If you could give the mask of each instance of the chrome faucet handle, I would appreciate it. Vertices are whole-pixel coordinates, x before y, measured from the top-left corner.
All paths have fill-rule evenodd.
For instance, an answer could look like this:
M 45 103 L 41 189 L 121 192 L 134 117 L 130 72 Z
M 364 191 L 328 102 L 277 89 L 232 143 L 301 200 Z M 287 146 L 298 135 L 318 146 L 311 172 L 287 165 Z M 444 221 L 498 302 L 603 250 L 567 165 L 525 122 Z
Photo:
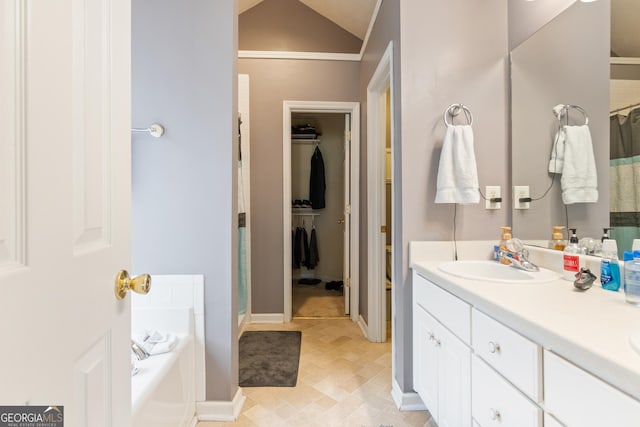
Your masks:
M 149 357 L 150 355 L 143 347 L 134 340 L 132 338 L 131 343 L 131 345 L 132 351 L 135 355 L 138 360 L 143 360 Z

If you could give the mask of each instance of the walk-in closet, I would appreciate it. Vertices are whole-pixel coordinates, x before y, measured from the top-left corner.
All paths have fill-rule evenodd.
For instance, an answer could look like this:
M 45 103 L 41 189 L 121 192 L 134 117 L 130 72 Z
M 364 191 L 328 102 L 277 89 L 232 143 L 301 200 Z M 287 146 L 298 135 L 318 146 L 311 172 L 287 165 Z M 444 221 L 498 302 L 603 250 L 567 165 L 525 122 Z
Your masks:
M 344 250 L 344 211 L 345 201 L 344 192 L 345 184 L 344 161 L 345 115 L 336 113 L 291 113 L 291 166 L 292 286 L 292 317 L 337 317 L 346 316 L 343 278 Z

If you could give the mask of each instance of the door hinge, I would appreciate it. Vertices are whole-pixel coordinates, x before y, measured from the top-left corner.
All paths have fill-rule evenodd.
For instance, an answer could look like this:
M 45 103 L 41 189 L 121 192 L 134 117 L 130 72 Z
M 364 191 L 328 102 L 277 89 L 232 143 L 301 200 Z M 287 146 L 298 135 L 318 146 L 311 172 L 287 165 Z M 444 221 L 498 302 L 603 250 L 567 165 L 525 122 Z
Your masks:
M 352 141 L 351 140 L 351 131 L 345 131 L 345 140 L 348 142 Z
M 350 286 L 350 278 L 346 278 L 345 283 L 345 285 L 348 289 Z
M 351 213 L 351 205 L 346 205 L 345 208 L 345 214 L 350 215 Z

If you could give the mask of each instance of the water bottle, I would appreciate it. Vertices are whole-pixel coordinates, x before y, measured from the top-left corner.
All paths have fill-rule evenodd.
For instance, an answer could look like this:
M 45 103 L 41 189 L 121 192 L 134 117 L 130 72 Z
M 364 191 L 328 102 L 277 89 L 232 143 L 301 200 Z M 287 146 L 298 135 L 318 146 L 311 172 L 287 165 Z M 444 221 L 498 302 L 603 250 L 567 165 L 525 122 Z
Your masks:
M 640 305 L 640 250 L 633 250 L 633 259 L 625 262 L 624 274 L 625 280 L 625 298 L 626 302 L 635 305 Z

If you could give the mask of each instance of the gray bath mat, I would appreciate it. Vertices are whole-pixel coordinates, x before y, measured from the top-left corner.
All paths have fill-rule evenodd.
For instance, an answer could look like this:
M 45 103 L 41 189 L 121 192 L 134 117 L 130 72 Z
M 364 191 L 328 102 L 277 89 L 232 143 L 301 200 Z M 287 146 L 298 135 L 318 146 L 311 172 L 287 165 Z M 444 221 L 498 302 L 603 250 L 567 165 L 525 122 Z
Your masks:
M 239 339 L 239 386 L 244 387 L 295 387 L 297 380 L 301 341 L 301 331 L 245 331 Z

